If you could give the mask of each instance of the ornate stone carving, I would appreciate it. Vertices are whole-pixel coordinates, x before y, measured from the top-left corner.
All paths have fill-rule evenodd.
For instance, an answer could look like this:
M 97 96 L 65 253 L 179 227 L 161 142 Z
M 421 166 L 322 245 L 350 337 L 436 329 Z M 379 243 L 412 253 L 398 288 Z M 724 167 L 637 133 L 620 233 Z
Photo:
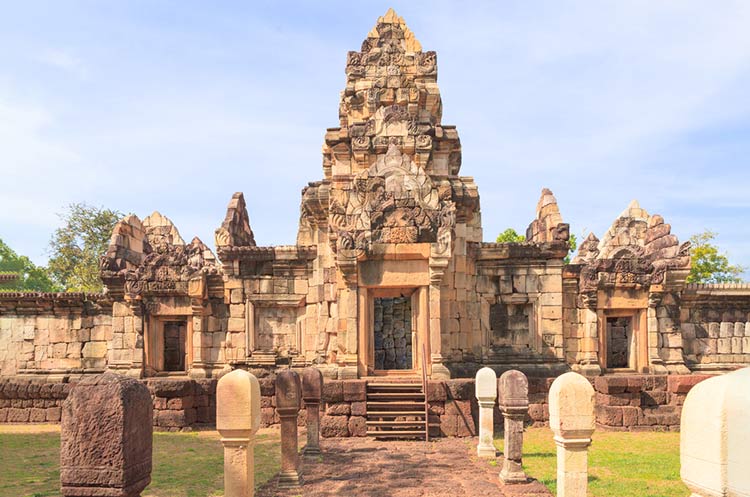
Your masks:
M 680 245 L 676 237 L 670 234 L 671 228 L 659 215 L 650 216 L 634 200 L 614 223 L 600 242 L 592 233 L 582 244 L 578 254 L 573 260 L 573 264 L 583 264 L 580 280 L 582 292 L 592 291 L 600 287 L 608 287 L 621 285 L 646 287 L 664 283 L 666 274 L 670 271 L 686 271 L 690 268 L 689 241 Z

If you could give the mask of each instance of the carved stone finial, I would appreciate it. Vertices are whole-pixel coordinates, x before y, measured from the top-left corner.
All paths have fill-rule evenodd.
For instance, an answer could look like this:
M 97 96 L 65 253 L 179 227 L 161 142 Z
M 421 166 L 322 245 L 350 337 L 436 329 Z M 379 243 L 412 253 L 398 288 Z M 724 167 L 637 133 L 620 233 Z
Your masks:
M 536 219 L 527 227 L 526 236 L 527 241 L 539 243 L 558 241 L 568 241 L 569 237 L 569 225 L 563 222 L 556 199 L 552 191 L 547 188 L 543 188 L 541 194 L 536 210 Z
M 215 241 L 217 247 L 236 246 L 256 246 L 253 232 L 250 226 L 245 200 L 242 192 L 236 192 L 232 197 L 227 209 L 227 214 L 220 228 L 215 231 Z

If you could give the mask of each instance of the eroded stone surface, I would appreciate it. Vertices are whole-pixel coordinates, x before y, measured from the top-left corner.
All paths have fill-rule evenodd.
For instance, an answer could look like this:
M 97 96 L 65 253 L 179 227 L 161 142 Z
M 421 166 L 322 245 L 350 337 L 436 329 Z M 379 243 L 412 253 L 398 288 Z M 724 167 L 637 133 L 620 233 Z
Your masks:
M 110 373 L 85 378 L 72 391 L 63 404 L 61 427 L 60 470 L 61 490 L 64 497 L 93 497 L 100 496 L 123 497 L 138 497 L 151 481 L 152 457 L 152 403 L 148 390 L 140 381 Z
M 504 456 L 503 465 L 500 475 L 501 480 L 507 483 L 522 483 L 527 480 L 522 464 L 524 421 L 528 412 L 529 401 L 528 394 L 528 380 L 522 372 L 515 370 L 510 370 L 502 374 L 497 383 L 498 387 L 498 404 L 504 418 Z
M 275 381 L 276 395 L 276 410 L 280 418 L 281 426 L 281 470 L 278 482 L 279 486 L 286 487 L 292 487 L 299 486 L 301 482 L 300 467 L 300 459 L 298 451 L 298 429 L 297 420 L 302 398 L 301 382 L 298 373 L 288 369 L 278 373 Z

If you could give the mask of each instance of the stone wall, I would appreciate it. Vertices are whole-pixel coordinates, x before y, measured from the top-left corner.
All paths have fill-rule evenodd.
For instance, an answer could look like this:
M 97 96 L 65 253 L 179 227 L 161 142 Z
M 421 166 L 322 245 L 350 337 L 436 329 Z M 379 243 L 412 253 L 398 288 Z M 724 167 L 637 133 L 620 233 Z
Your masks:
M 684 354 L 689 367 L 699 370 L 726 367 L 735 367 L 740 364 L 750 364 L 750 284 L 724 284 L 702 285 L 688 285 L 682 296 L 680 314 Z
M 92 373 L 104 371 L 107 364 L 108 343 L 112 340 L 111 323 L 111 306 L 102 295 L 92 295 L 76 293 L 0 293 L 0 376 L 5 377 L 23 373 Z
M 703 375 L 614 375 L 598 377 L 591 380 L 596 392 L 596 416 L 599 427 L 606 430 L 631 431 L 674 431 L 679 429 L 681 407 L 688 392 L 696 384 L 711 376 Z M 153 378 L 144 381 L 151 393 L 154 404 L 154 426 L 156 430 L 171 431 L 211 428 L 215 425 L 217 380 L 200 380 Z M 23 378 L 0 379 L 0 423 L 58 423 L 60 418 L 60 407 L 74 383 L 44 382 Z M 478 410 L 473 379 L 429 381 L 427 398 L 432 422 L 431 436 L 462 437 L 477 435 Z M 328 437 L 366 436 L 366 380 L 325 380 L 321 405 L 321 436 Z M 529 377 L 529 412 L 526 423 L 533 426 L 545 426 L 549 419 L 547 394 L 554 378 Z M 259 377 L 261 388 L 261 427 L 276 426 L 280 422 L 275 409 L 274 374 Z M 502 417 L 496 405 L 494 421 L 499 430 L 502 426 Z M 300 411 L 299 424 L 305 425 L 305 408 Z

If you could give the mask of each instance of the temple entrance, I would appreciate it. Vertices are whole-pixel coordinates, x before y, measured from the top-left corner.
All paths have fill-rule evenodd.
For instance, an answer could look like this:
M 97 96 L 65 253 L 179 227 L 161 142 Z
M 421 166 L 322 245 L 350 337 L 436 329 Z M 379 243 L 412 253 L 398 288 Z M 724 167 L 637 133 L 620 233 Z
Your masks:
M 375 297 L 373 309 L 374 370 L 413 370 L 413 351 L 411 297 Z
M 607 342 L 606 353 L 606 368 L 611 369 L 619 369 L 626 368 L 635 369 L 633 322 L 633 317 L 608 317 L 606 324 L 606 338 Z
M 151 316 L 148 322 L 144 344 L 145 376 L 174 375 L 186 374 L 192 363 L 192 356 L 191 352 L 192 346 L 192 327 L 190 319 L 181 319 L 176 316 L 163 317 Z
M 169 321 L 164 323 L 163 331 L 164 351 L 164 371 L 171 372 L 185 371 L 185 362 L 186 326 L 184 322 L 177 322 Z

